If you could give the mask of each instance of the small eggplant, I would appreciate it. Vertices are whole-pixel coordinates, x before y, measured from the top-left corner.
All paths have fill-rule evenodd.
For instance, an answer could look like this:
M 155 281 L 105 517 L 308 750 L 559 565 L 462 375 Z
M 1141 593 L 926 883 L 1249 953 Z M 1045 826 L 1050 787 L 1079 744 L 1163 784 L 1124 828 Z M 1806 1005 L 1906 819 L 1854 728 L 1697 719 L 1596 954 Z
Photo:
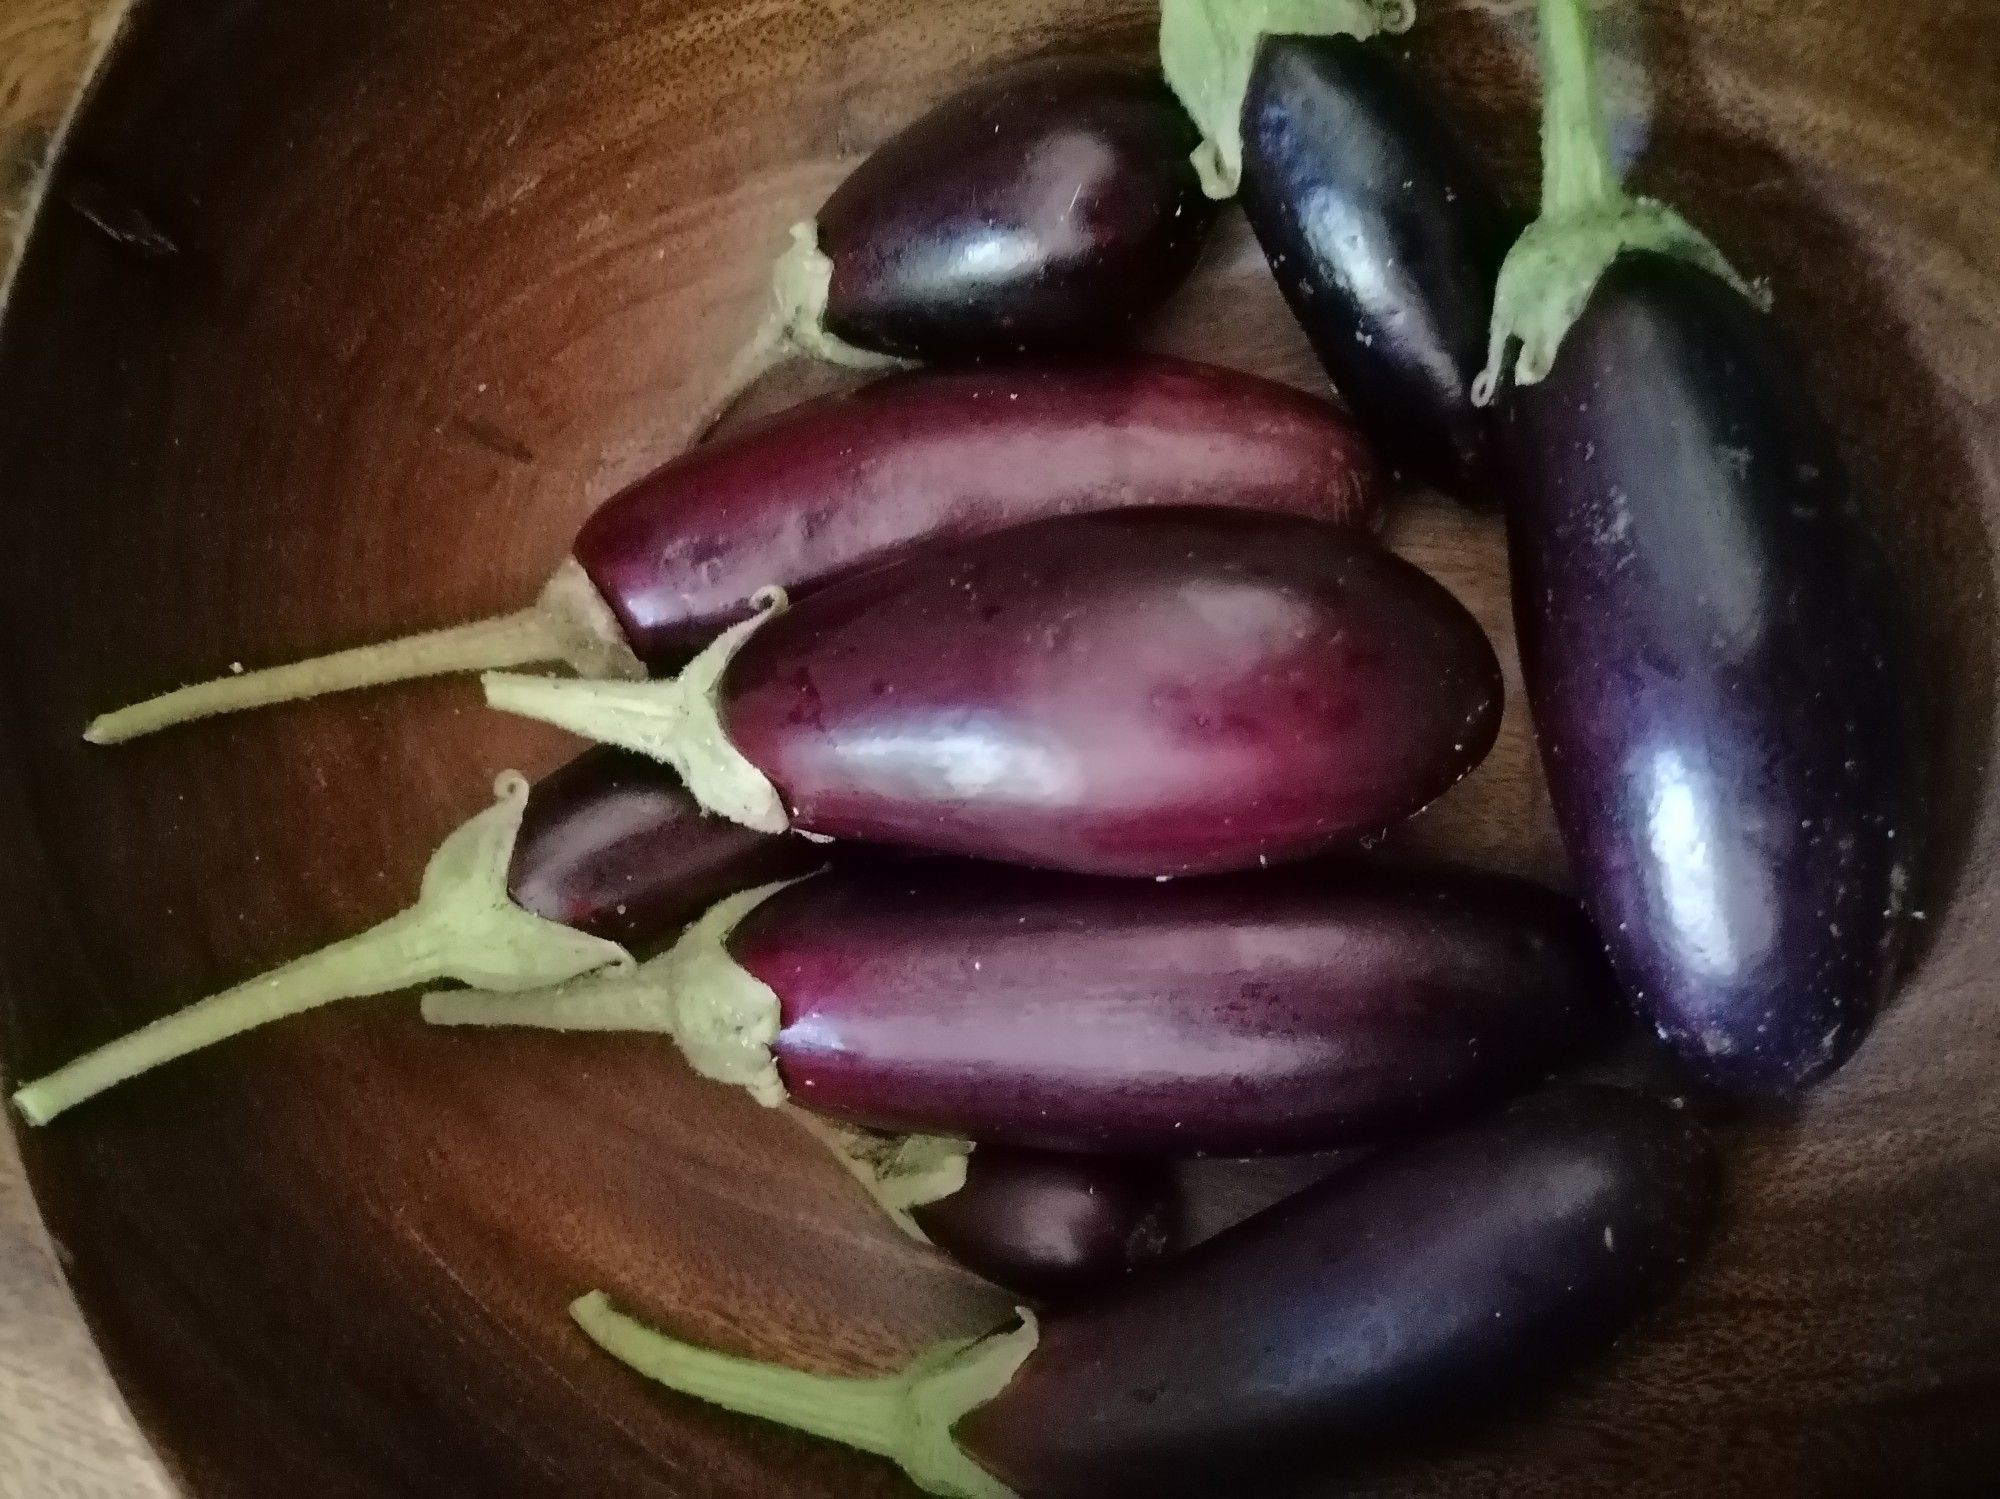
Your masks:
M 1166 74 L 1208 133 L 1205 179 L 1220 197 L 1237 192 L 1288 303 L 1335 386 L 1389 466 L 1469 498 L 1489 489 L 1489 420 L 1469 394 L 1484 354 L 1495 278 L 1518 226 L 1479 162 L 1378 33 L 1405 30 L 1413 17 L 1408 1 L 1350 0 L 1301 6 L 1293 0 L 1163 0 L 1161 38 Z
M 1476 766 L 1495 739 L 1503 689 L 1493 650 L 1470 615 L 1435 581 L 1355 531 L 1290 517 L 1192 509 L 1125 511 L 1047 520 L 954 546 L 936 546 L 730 628 L 676 680 L 633 685 L 494 674 L 485 679 L 489 703 L 672 762 L 705 807 L 760 829 L 896 845 L 1080 872 L 1157 877 L 1238 869 L 1302 856 L 1390 825 L 1424 806 Z
M 1339 523 L 1373 520 L 1374 469 L 1348 422 L 1329 404 L 1257 377 L 1184 361 L 1136 355 L 1115 361 L 1001 366 L 889 377 L 857 391 L 804 403 L 746 434 L 686 453 L 600 506 L 537 603 L 513 614 L 313 660 L 193 685 L 100 717 L 85 732 L 91 743 L 116 743 L 194 719 L 411 678 L 560 662 L 591 678 L 632 679 L 687 658 L 751 609 L 752 596 L 769 585 L 801 593 L 929 542 L 971 537 L 1047 516 L 1125 507 L 1198 504 L 1303 515 Z
M 1788 1097 L 1840 1066 L 1864 1037 L 1895 978 L 1914 839 L 1910 745 L 1898 692 L 1893 595 L 1832 437 L 1761 307 L 1712 245 L 1665 206 L 1625 195 L 1610 163 L 1586 14 L 1580 0 L 1544 0 L 1546 191 L 1543 216 L 1516 247 L 1498 293 L 1488 394 L 1513 343 L 1522 346 L 1512 382 L 1500 386 L 1518 636 L 1551 791 L 1572 861 L 1629 996 L 1699 1081 L 1733 1095 Z
M 1717 1168 L 1707 1140 L 1688 1116 L 1649 1099 L 1600 1087 L 1539 1095 L 1444 1137 L 1374 1157 L 1133 1278 L 1115 1294 L 984 1338 L 939 1346 L 897 1375 L 840 1379 L 781 1369 L 683 1344 L 614 1310 L 602 1293 L 580 1298 L 571 1313 L 598 1346 L 669 1389 L 894 1460 L 925 1492 L 957 1499 L 1127 1499 L 1260 1493 L 1418 1442 L 1471 1416 L 1542 1393 L 1608 1345 L 1682 1276 L 1709 1229 L 1716 1194 Z
M 729 898 L 696 923 L 671 951 L 630 974 L 603 975 L 535 994 L 437 993 L 423 1001 L 432 1023 L 647 1032 L 670 1036 L 701 1074 L 846 1126 L 1046 1149 L 1152 1156 L 1297 1150 L 1378 1140 L 1488 1100 L 1587 1040 L 1607 1012 L 1596 939 L 1570 899 L 1512 877 L 1461 870 L 1404 870 L 1352 862 L 1161 884 L 1060 876 L 937 861 L 915 866 L 841 869 Z
M 164 1017 L 18 1089 L 13 1101 L 25 1118 L 38 1125 L 116 1084 L 248 1030 L 343 999 L 376 995 L 450 979 L 498 990 L 538 988 L 601 969 L 628 970 L 635 960 L 621 943 L 647 931 L 669 936 L 722 896 L 751 884 L 805 872 L 820 860 L 797 840 L 772 839 L 702 813 L 667 770 L 637 757 L 596 749 L 531 792 L 526 780 L 511 772 L 499 779 L 496 804 L 447 837 L 427 866 L 417 904 L 369 930 Z

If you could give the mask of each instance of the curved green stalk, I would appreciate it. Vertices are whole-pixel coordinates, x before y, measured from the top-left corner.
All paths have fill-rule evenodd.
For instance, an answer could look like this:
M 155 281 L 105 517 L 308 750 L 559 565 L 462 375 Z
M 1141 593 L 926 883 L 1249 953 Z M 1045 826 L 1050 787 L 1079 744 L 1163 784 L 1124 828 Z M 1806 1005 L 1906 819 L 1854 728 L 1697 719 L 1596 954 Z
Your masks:
M 496 673 L 483 678 L 487 701 L 495 708 L 544 721 L 596 742 L 620 746 L 673 766 L 691 794 L 707 810 L 762 832 L 787 832 L 791 823 L 781 798 L 769 780 L 729 742 L 723 727 L 719 702 L 721 680 L 731 660 L 751 634 L 787 606 L 783 590 L 772 588 L 758 594 L 756 614 L 723 632 L 673 679 L 640 682 L 581 681 Z
M 1233 197 L 1240 187 L 1242 168 L 1242 113 L 1259 47 L 1266 36 L 1345 35 L 1361 38 L 1408 30 L 1415 20 L 1415 0 L 1162 0 L 1159 42 L 1163 74 L 1203 137 L 1192 158 L 1206 193 L 1217 200 Z
M 497 802 L 445 839 L 426 869 L 419 898 L 413 907 L 360 934 L 176 1012 L 85 1055 L 16 1091 L 13 1102 L 37 1126 L 114 1085 L 243 1032 L 347 998 L 377 995 L 446 978 L 495 988 L 544 986 L 605 967 L 632 967 L 633 960 L 622 947 L 536 916 L 514 904 L 507 891 L 508 870 L 528 795 L 526 780 L 511 771 L 496 784 Z
M 1512 373 L 1517 384 L 1536 384 L 1548 374 L 1561 342 L 1582 313 L 1599 279 L 1623 251 L 1640 250 L 1675 256 L 1705 268 L 1756 301 L 1765 299 L 1732 268 L 1715 245 L 1666 204 L 1628 193 L 1619 182 L 1612 159 L 1586 0 L 1540 0 L 1544 108 L 1542 129 L 1543 193 L 1540 216 L 1514 245 L 1498 278 L 1486 366 L 1472 387 L 1475 403 L 1489 405 L 1507 372 L 1508 354 L 1518 346 Z
M 676 1340 L 614 1310 L 605 1295 L 594 1292 L 573 1302 L 570 1312 L 584 1332 L 606 1352 L 667 1388 L 730 1411 L 763 1419 L 893 1461 L 925 1492 L 946 1499 L 1018 1499 L 1015 1494 L 958 1447 L 951 1434 L 959 1420 L 1003 1391 L 1036 1346 L 1039 1331 L 1032 1314 L 1022 1309 L 1020 1327 L 978 1339 L 941 1344 L 898 1374 L 871 1379 L 813 1375 L 725 1355 Z

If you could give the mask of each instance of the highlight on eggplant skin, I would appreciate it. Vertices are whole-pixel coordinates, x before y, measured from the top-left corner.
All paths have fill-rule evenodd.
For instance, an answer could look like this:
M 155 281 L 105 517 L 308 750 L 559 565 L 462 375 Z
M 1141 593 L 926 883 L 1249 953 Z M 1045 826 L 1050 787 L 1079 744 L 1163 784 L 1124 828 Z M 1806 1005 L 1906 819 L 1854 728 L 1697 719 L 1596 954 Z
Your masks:
M 1719 1181 L 1708 1139 L 1687 1113 L 1618 1089 L 1587 1087 L 1541 1093 L 1447 1134 L 1373 1156 L 1186 1252 L 1138 1271 L 1117 1290 L 976 1341 L 941 1345 L 900 1372 L 871 1379 L 830 1379 L 711 1353 L 643 1326 L 594 1293 L 573 1304 L 575 1320 L 600 1347 L 672 1390 L 894 1460 L 926 1492 L 956 1499 L 1211 1499 L 1337 1475 L 1343 1463 L 1409 1451 L 1468 1420 L 1547 1395 L 1607 1348 L 1683 1277 L 1711 1229 Z
M 1788 1099 L 1840 1067 L 1865 1037 L 1896 979 L 1916 840 L 1913 743 L 1899 689 L 1896 608 L 1886 566 L 1826 424 L 1754 291 L 1706 238 L 1666 205 L 1627 194 L 1612 163 L 1585 0 L 1541 0 L 1545 95 L 1543 213 L 1510 254 L 1500 280 L 1481 394 L 1498 393 L 1509 498 L 1513 598 L 1526 681 L 1553 800 L 1582 887 L 1630 998 L 1699 1083 L 1732 1095 Z
M 1262 39 L 1244 103 L 1242 204 L 1286 300 L 1339 394 L 1393 470 L 1436 484 L 1463 499 L 1488 499 L 1494 481 L 1489 414 L 1473 403 L 1470 388 L 1484 361 L 1495 279 L 1519 225 L 1482 165 L 1426 93 L 1415 73 L 1378 38 L 1278 35 Z
M 875 150 L 828 197 L 817 218 L 818 248 L 833 263 L 824 323 L 837 338 L 884 353 L 927 360 L 1102 348 L 1120 341 L 1182 283 L 1198 258 L 1213 210 L 1189 158 L 1199 137 L 1159 75 L 1113 61 L 1078 58 L 1022 64 L 961 91 Z
M 1022 1149 L 981 1143 L 967 1159 L 967 1182 L 956 1192 L 910 1210 L 913 1221 L 931 1243 L 966 1268 L 1011 1291 L 1037 1301 L 1064 1299 L 1099 1290 L 1169 1250 L 1177 1234 L 1176 1186 L 1171 1171 L 1161 1162 Z

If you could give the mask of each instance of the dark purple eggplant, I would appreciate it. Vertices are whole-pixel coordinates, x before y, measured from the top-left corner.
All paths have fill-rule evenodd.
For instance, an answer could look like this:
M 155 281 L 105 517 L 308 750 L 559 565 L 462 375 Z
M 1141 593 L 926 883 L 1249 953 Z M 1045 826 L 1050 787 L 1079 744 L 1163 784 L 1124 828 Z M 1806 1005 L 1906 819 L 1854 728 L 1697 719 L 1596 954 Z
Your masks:
M 1242 205 L 1293 313 L 1337 390 L 1391 468 L 1468 499 L 1492 493 L 1491 422 L 1470 394 L 1485 353 L 1495 278 L 1519 225 L 1478 160 L 1426 95 L 1419 80 L 1383 43 L 1349 36 L 1272 36 L 1262 42 L 1244 101 Z
M 1132 356 L 1115 360 L 1009 365 L 889 377 L 856 391 L 804 403 L 739 436 L 690 451 L 603 503 L 581 530 L 574 550 L 533 605 L 512 614 L 312 660 L 197 684 L 99 717 L 85 732 L 93 743 L 116 743 L 194 719 L 412 678 L 560 662 L 586 677 L 631 679 L 684 662 L 725 627 L 746 617 L 759 590 L 775 585 L 800 594 L 931 542 L 965 539 L 1049 516 L 1139 506 L 1200 504 L 1293 514 L 1364 526 L 1374 518 L 1375 468 L 1350 423 L 1328 403 L 1248 374 L 1161 357 Z
M 631 973 L 602 975 L 533 995 L 454 991 L 426 997 L 423 1014 L 436 1023 L 652 1032 L 672 1036 L 700 1073 L 843 1124 L 881 1131 L 1093 1153 L 1159 1156 L 1308 1149 L 1380 1139 L 1485 1102 L 1576 1048 L 1608 1013 L 1595 935 L 1569 898 L 1502 874 L 1341 863 L 1162 884 L 1065 876 L 936 861 L 913 866 L 840 869 L 724 900 L 668 953 Z
M 1828 430 L 1769 320 L 1713 247 L 1664 207 L 1625 196 L 1609 164 L 1585 13 L 1578 0 L 1546 0 L 1543 11 L 1548 106 L 1545 214 L 1511 258 L 1496 317 L 1494 355 L 1521 341 L 1520 365 L 1501 393 L 1516 614 L 1530 699 L 1564 839 L 1626 991 L 1698 1080 L 1734 1095 L 1789 1096 L 1836 1069 L 1863 1040 L 1895 977 L 1913 849 L 1912 760 L 1898 688 L 1893 600 L 1883 564 Z
M 703 1350 L 642 1326 L 593 1293 L 571 1307 L 584 1332 L 608 1352 L 670 1389 L 892 1459 L 926 1492 L 961 1499 L 1111 1499 L 1259 1494 L 1420 1442 L 1479 1414 L 1545 1393 L 1619 1336 L 1681 1277 L 1710 1229 L 1718 1182 L 1716 1163 L 1704 1135 L 1687 1115 L 1633 1094 L 1594 1087 L 1540 1095 L 1444 1137 L 1371 1158 L 1180 1256 L 1138 1273 L 1114 1294 L 986 1338 L 939 1346 L 899 1374 L 870 1379 L 817 1377 Z
M 493 990 L 535 989 L 601 969 L 629 970 L 635 960 L 620 944 L 638 932 L 670 936 L 724 894 L 811 869 L 819 857 L 797 840 L 774 839 L 702 813 L 667 770 L 637 757 L 601 750 L 589 752 L 533 791 L 517 773 L 499 778 L 496 804 L 447 837 L 428 865 L 417 904 L 373 928 L 162 1018 L 19 1088 L 13 1103 L 35 1125 L 121 1082 L 243 1032 L 345 998 L 364 997 L 451 979 Z
M 1060 518 L 921 553 L 820 591 L 796 607 L 731 628 L 677 680 L 636 685 L 489 675 L 490 703 L 673 762 L 703 805 L 754 826 L 1092 873 L 1161 876 L 1229 870 L 1300 857 L 1386 826 L 1422 808 L 1479 763 L 1496 734 L 1503 687 L 1491 648 L 1470 615 L 1436 582 L 1358 533 L 1301 519 L 1225 511 L 1147 509 Z
M 932 1244 L 971 1270 L 1004 1287 L 1037 1300 L 1065 1299 L 1101 1286 L 1166 1251 L 1175 1237 L 1175 1188 L 1171 1172 L 1159 1162 L 1020 1149 L 991 1144 L 978 1146 L 967 1160 L 967 1181 L 957 1192 L 910 1210 L 915 1224 Z
M 963 91 L 875 150 L 829 197 L 817 218 L 816 249 L 831 263 L 823 328 L 841 341 L 876 352 L 918 359 L 965 358 L 1034 350 L 1102 352 L 1160 306 L 1194 268 L 1212 212 L 1190 159 L 1199 137 L 1159 75 L 1111 61 L 1057 60 L 1025 65 Z

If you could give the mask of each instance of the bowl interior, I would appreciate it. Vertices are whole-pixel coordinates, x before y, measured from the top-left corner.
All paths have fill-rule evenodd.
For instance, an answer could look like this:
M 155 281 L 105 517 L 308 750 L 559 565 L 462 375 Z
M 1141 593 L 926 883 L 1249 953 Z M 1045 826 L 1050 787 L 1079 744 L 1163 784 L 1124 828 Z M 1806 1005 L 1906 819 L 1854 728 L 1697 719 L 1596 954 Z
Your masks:
M 489 612 L 527 598 L 592 505 L 669 454 L 700 388 L 754 321 L 767 257 L 855 156 L 955 83 L 993 64 L 1052 49 L 1149 50 L 1152 9 L 1115 0 L 354 0 L 304 7 L 226 1 L 142 7 L 82 122 L 25 265 L 0 345 L 0 836 L 0 1065 L 18 1079 L 138 1021 L 387 914 L 408 898 L 425 855 L 508 765 L 538 773 L 569 752 L 559 735 L 481 712 L 465 683 L 384 691 L 89 752 L 76 733 L 93 711 L 182 680 Z M 1646 187 L 1676 201 L 1765 277 L 1892 539 L 1912 606 L 1912 687 L 1931 731 L 1936 836 L 1925 948 L 1907 992 L 1860 1059 L 1795 1118 L 1740 1125 L 1729 1229 L 1688 1292 L 1611 1361 L 1546 1405 L 1410 1465 L 1299 1476 L 1300 1495 L 1972 1493 L 2000 1467 L 2000 1191 L 2000 989 L 1982 941 L 1996 913 L 1991 529 L 2000 513 L 2000 69 L 2000 8 L 1967 4 L 1676 0 L 1610 18 L 1620 135 Z M 898 1239 L 778 1117 L 690 1079 L 663 1047 L 606 1040 L 434 1034 L 399 1000 L 341 1006 L 174 1067 L 22 1142 L 42 1206 L 89 1319 L 143 1425 L 196 1494 L 852 1496 L 906 1491 L 881 1465 L 666 1397 L 593 1353 L 567 1326 L 565 1301 L 596 1285 L 693 1339 L 826 1370 L 885 1369 L 931 1338 L 996 1325 L 1006 1302 Z M 1535 131 L 1526 5 L 1438 2 L 1412 40 L 1418 60 L 1515 188 L 1530 191 Z M 1318 387 L 1316 372 L 1241 224 L 1231 223 L 1153 342 Z M 1517 695 L 1492 761 L 1406 835 L 1410 843 L 1559 879 L 1562 869 Z M 1499 522 L 1419 495 L 1399 508 L 1391 539 L 1444 578 L 1510 647 Z M 1220 1224 L 1327 1162 L 1191 1168 L 1196 1219 Z M 826 377 L 790 371 L 751 397 L 775 405 Z

